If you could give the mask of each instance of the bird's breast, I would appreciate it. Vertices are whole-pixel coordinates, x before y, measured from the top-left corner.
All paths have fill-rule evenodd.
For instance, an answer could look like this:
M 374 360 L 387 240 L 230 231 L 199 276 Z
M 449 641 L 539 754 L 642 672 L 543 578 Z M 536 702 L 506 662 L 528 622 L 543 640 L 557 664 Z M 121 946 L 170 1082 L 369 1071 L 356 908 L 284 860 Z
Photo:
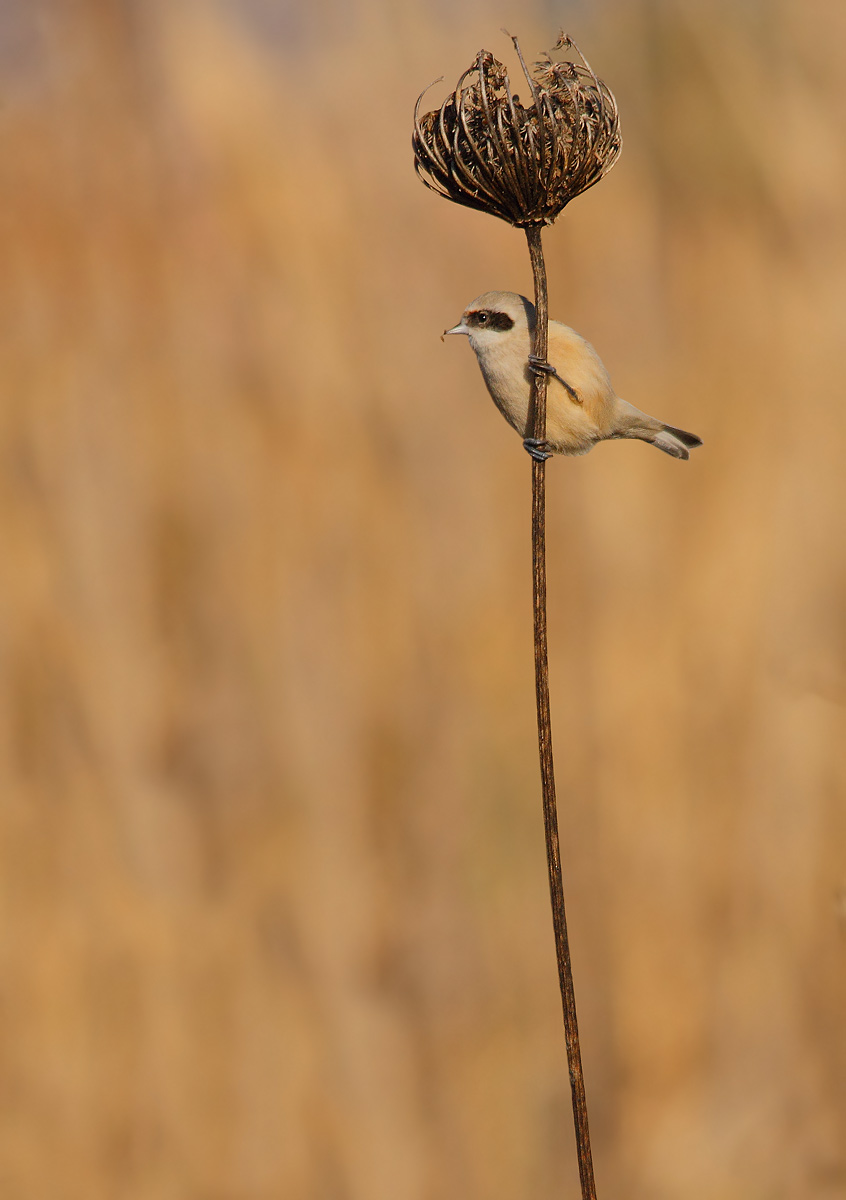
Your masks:
M 531 433 L 527 427 L 532 378 L 528 365 L 529 342 L 518 351 L 510 347 L 506 351 L 495 351 L 478 355 L 479 364 L 489 392 L 497 407 L 512 427 L 524 438 Z M 575 402 L 559 380 L 551 376 L 548 383 L 547 400 L 547 440 L 557 453 L 576 454 L 587 452 L 600 435 L 593 416 L 592 405 L 580 405 Z
M 489 392 L 497 407 L 506 419 L 521 435 L 525 437 L 529 405 L 531 384 L 527 369 L 519 360 L 509 362 L 507 356 L 494 353 L 479 357 L 480 367 Z

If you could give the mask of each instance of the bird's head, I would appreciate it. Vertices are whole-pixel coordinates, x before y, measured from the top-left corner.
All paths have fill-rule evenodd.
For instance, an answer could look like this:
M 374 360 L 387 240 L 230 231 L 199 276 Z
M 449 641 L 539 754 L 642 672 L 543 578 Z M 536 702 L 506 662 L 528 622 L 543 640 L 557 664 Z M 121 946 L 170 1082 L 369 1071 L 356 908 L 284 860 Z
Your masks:
M 458 325 L 445 331 L 443 336 L 454 334 L 468 335 L 472 347 L 478 355 L 517 340 L 524 343 L 533 330 L 535 318 L 535 308 L 527 298 L 512 292 L 489 291 L 479 296 L 466 308 Z

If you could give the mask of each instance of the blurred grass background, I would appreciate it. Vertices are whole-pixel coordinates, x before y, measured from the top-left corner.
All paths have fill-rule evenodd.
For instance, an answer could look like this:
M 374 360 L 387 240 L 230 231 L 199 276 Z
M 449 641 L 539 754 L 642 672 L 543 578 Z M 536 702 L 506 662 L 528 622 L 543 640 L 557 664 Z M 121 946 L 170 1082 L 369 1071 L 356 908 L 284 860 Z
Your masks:
M 595 4 L 254 0 L 9 0 L 1 6 L 0 670 L 0 1192 L 5 1200 L 494 1200 L 575 1198 L 577 1186 L 543 851 L 532 685 L 528 459 L 489 401 L 469 348 L 437 339 L 481 290 L 531 288 L 524 238 L 501 223 L 437 200 L 414 179 L 409 145 L 412 102 L 433 77 L 455 80 L 481 45 L 506 54 L 505 24 L 533 58 L 566 27 L 618 95 L 626 145 L 618 168 L 546 234 L 552 312 L 596 343 L 623 397 L 706 439 L 688 466 L 625 443 L 549 467 L 551 673 L 566 883 L 600 1195 L 625 1200 L 834 1200 L 846 1197 L 846 571 L 843 362 L 846 321 L 846 10 L 835 0 L 611 0 Z

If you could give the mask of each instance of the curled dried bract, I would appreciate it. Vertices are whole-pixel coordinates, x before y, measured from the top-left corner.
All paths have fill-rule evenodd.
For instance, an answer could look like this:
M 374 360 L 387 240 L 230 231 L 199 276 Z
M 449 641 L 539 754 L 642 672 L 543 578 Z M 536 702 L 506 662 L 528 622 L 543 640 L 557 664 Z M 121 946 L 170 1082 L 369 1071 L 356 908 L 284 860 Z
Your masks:
M 615 163 L 621 148 L 618 109 L 612 92 L 595 74 L 570 39 L 562 34 L 554 50 L 574 49 L 579 59 L 555 62 L 549 54 L 529 72 L 516 38 L 512 38 L 530 91 L 531 103 L 524 106 L 512 91 L 506 68 L 490 52 L 482 50 L 439 109 L 420 116 L 421 94 L 415 107 L 413 143 L 416 171 L 426 186 L 457 203 L 489 213 L 518 226 L 551 224 L 569 201 L 599 181 Z

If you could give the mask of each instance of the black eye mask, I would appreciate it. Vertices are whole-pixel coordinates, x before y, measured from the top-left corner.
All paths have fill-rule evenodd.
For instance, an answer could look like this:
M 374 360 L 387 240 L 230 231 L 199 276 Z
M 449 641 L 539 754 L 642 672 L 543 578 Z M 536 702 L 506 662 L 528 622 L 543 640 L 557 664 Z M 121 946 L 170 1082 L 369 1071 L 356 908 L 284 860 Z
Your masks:
M 476 328 L 481 328 L 504 332 L 513 328 L 514 322 L 512 318 L 504 313 L 491 310 L 480 310 L 468 313 L 465 319 L 468 326 Z

